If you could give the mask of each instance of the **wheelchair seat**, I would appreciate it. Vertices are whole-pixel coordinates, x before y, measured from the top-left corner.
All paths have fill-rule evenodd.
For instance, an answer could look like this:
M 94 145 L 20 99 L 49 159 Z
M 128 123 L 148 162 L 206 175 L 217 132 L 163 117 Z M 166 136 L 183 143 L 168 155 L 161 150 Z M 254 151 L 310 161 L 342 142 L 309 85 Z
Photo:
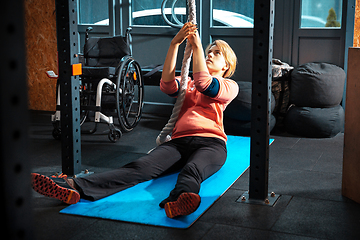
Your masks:
M 82 76 L 85 77 L 92 77 L 97 78 L 101 77 L 112 78 L 116 75 L 116 67 L 93 67 L 83 66 L 82 69 Z

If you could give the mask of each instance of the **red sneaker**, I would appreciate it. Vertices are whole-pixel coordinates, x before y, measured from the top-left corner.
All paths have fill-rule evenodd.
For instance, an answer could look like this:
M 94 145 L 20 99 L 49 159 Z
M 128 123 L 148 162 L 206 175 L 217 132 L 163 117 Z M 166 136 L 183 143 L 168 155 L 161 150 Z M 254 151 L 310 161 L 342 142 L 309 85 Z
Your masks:
M 198 194 L 185 192 L 180 195 L 176 201 L 166 203 L 165 206 L 165 210 L 166 214 L 169 218 L 173 218 L 177 216 L 188 215 L 196 211 L 200 204 L 201 200 L 200 196 Z
M 69 186 L 69 188 L 65 187 L 63 187 L 55 183 L 51 178 L 35 173 L 31 173 L 31 180 L 32 188 L 37 192 L 45 196 L 57 199 L 65 203 L 69 204 L 73 204 L 77 203 L 80 199 L 80 194 Z

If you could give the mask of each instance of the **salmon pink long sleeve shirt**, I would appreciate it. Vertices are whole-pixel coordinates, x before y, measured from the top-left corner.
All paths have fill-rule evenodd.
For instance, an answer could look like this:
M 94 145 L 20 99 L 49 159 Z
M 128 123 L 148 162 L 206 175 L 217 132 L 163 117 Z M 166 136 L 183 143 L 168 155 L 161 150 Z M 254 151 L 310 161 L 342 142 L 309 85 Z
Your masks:
M 237 96 L 239 89 L 238 85 L 235 81 L 216 76 L 212 76 L 207 72 L 204 71 L 193 74 L 193 79 L 189 78 L 185 98 L 176 123 L 171 136 L 172 139 L 190 136 L 213 137 L 221 139 L 226 142 L 227 138 L 224 131 L 223 120 L 223 112 L 228 104 Z M 179 92 L 179 88 L 181 77 L 175 77 L 174 81 L 165 82 L 161 79 L 160 86 L 161 91 L 175 98 Z

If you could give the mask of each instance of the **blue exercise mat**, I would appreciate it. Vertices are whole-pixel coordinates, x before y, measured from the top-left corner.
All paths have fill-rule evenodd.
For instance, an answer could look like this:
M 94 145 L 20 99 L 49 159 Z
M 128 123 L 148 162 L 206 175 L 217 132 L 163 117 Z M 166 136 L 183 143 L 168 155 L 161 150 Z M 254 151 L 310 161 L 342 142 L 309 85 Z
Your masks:
M 159 207 L 159 203 L 169 195 L 170 191 L 174 188 L 178 173 L 172 174 L 142 183 L 102 199 L 93 202 L 81 199 L 78 203 L 70 206 L 60 211 L 61 213 L 108 219 L 142 224 L 176 228 L 188 228 L 220 197 L 224 194 L 227 190 L 246 170 L 250 164 L 250 137 L 228 136 L 227 146 L 228 152 L 227 160 L 221 169 L 202 183 L 199 195 L 201 196 L 201 203 L 198 209 L 193 213 L 187 216 L 182 216 L 172 219 L 168 218 L 165 213 L 164 209 Z

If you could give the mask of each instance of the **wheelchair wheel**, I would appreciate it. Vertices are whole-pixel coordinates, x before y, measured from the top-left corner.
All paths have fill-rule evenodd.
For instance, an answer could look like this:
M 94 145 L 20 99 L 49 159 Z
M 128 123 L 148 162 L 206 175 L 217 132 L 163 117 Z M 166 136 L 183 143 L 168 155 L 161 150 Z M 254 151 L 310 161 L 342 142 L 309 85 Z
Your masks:
M 89 106 L 91 101 L 91 96 L 89 96 L 85 94 L 81 91 L 80 92 L 80 127 L 85 122 L 88 116 L 89 112 L 86 108 L 86 106 Z
M 92 112 L 93 114 L 93 111 L 89 110 L 93 106 L 95 105 L 95 96 L 90 93 L 92 92 L 87 91 L 87 86 L 81 85 L 80 88 L 80 126 L 84 126 L 82 125 L 86 122 L 91 122 L 90 118 Z M 94 123 L 93 127 L 89 129 L 87 127 L 86 130 L 82 129 L 81 133 L 86 134 L 92 134 L 96 132 L 97 128 L 97 123 Z
M 112 129 L 112 131 L 111 129 L 108 135 L 109 140 L 114 143 L 119 139 L 121 138 L 122 134 L 120 130 L 116 129 Z
M 116 103 L 117 111 L 119 122 L 121 129 L 125 132 L 129 132 L 137 125 L 140 120 L 143 106 L 143 100 L 144 92 L 143 79 L 141 73 L 141 69 L 139 65 L 133 58 L 129 56 L 122 63 L 119 69 L 117 81 L 116 86 L 117 86 L 116 93 Z
M 53 138 L 57 140 L 61 140 L 61 132 L 60 121 L 57 121 L 53 122 L 53 128 L 54 126 L 52 133 Z
M 83 89 L 84 89 L 82 85 L 79 86 L 80 90 L 80 125 L 81 127 L 86 120 L 90 111 L 83 109 L 83 106 L 87 106 L 90 105 L 90 100 L 91 102 L 90 96 L 84 94 Z M 61 140 L 61 124 L 59 120 L 56 120 L 52 123 L 54 128 L 53 129 L 52 134 L 53 138 L 57 140 Z M 56 96 L 59 96 L 59 81 L 57 81 L 56 90 Z

